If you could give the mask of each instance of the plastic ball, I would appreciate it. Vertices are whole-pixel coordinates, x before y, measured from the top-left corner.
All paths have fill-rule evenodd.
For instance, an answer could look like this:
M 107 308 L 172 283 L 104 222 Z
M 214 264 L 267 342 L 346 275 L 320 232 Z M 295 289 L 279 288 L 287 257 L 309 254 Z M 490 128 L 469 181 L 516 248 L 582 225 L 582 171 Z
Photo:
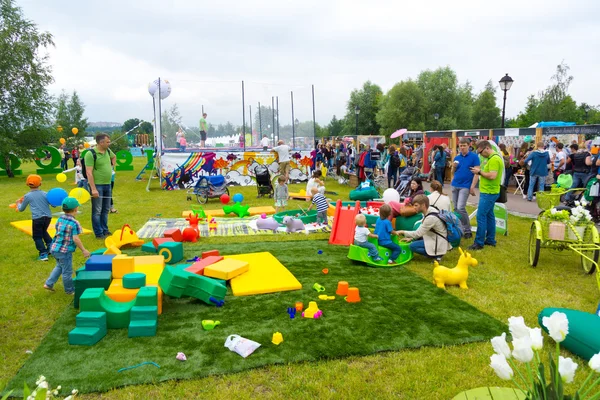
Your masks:
M 68 195 L 66 191 L 64 189 L 60 188 L 54 188 L 47 192 L 47 199 L 49 203 L 49 204 L 55 207 L 61 206 L 62 202 Z
M 73 126 L 72 130 L 71 130 L 74 135 L 77 135 L 79 131 L 78 128 L 74 127 Z
M 320 255 L 324 253 L 323 252 L 322 250 L 318 250 L 318 252 L 316 252 Z
M 220 196 L 220 200 L 222 204 L 228 204 L 230 201 L 230 196 L 228 194 L 224 194 Z
M 72 189 L 69 193 L 69 196 L 74 198 L 77 199 L 80 204 L 81 205 L 89 201 L 91 197 L 90 193 L 86 190 L 83 188 L 78 188 L 80 187 Z
M 266 213 L 262 213 L 261 216 L 262 219 L 266 219 L 267 217 Z
M 400 201 L 400 197 L 399 193 L 393 188 L 389 188 L 384 191 L 383 196 L 384 203 L 388 204 L 390 201 L 394 201 L 398 202 Z
M 160 82 L 160 98 L 163 99 L 167 98 L 171 93 L 171 85 L 169 81 L 165 79 L 161 79 Z M 149 83 L 148 87 L 148 91 L 151 96 L 154 96 L 157 90 L 158 90 L 159 80 L 157 79 Z
M 67 178 L 66 174 L 62 173 L 58 173 L 56 176 L 56 180 L 60 183 L 66 182 Z
M 240 193 L 236 193 L 232 198 L 234 203 L 239 203 L 243 202 L 244 198 L 244 196 Z

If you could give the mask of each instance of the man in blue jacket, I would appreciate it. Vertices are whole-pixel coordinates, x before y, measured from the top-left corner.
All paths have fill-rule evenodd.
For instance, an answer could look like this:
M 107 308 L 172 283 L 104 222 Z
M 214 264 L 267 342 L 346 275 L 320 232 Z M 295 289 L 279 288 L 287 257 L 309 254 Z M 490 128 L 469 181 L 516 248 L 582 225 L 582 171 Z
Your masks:
M 524 161 L 520 161 L 522 166 L 531 161 L 530 172 L 530 180 L 527 195 L 527 200 L 531 202 L 533 199 L 534 190 L 537 182 L 537 191 L 544 191 L 545 180 L 548 174 L 548 166 L 550 163 L 550 157 L 548 152 L 544 148 L 544 143 L 540 141 L 537 144 L 537 150 L 530 153 L 530 154 Z

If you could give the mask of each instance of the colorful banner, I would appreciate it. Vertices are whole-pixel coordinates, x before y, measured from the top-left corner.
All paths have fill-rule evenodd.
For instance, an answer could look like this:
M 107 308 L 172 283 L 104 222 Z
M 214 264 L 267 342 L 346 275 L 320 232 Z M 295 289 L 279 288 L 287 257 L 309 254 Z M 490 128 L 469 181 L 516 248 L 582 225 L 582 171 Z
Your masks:
M 201 176 L 219 174 L 225 176 L 225 183 L 230 186 L 256 186 L 255 169 L 259 164 L 268 167 L 272 183 L 279 174 L 279 166 L 274 152 L 264 151 L 212 151 L 204 152 L 164 152 L 161 157 L 162 185 L 163 189 L 172 190 L 180 188 L 188 188 L 193 187 Z M 289 176 L 291 182 L 295 183 L 308 181 L 313 163 L 310 151 L 292 151 L 291 170 Z

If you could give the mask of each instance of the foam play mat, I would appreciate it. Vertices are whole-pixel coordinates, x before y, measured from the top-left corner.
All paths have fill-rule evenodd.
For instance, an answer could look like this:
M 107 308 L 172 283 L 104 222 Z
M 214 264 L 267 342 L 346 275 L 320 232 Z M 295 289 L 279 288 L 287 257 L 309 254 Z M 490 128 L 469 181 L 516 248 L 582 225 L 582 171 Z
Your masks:
M 225 256 L 226 259 L 233 259 L 246 262 L 250 265 L 248 271 L 234 278 L 230 282 L 232 291 L 235 296 L 243 296 L 247 295 L 271 293 L 301 289 L 302 285 L 290 271 L 274 256 L 268 252 L 261 252 L 259 253 L 242 254 L 231 256 Z
M 198 226 L 201 237 L 214 236 L 262 235 L 272 235 L 277 233 L 269 230 L 258 230 L 256 222 L 260 216 L 240 218 L 231 217 L 221 218 L 215 218 L 217 225 L 216 231 L 210 232 L 207 222 L 201 222 Z M 184 229 L 189 227 L 189 222 L 184 218 L 150 218 L 137 232 L 138 238 L 145 239 L 163 237 L 164 231 L 171 228 Z M 331 231 L 331 221 L 328 226 L 323 225 L 309 224 L 305 225 L 305 230 L 298 233 L 327 233 Z M 277 234 L 286 234 L 286 228 L 283 226 L 278 229 Z
M 19 221 L 14 221 L 10 223 L 13 226 L 19 230 L 31 236 L 32 234 L 32 220 L 21 220 Z M 55 228 L 56 223 L 58 218 L 52 218 L 50 225 L 48 229 L 48 232 L 51 237 L 54 237 L 55 233 L 56 233 Z M 83 228 L 83 234 L 87 234 L 92 233 L 91 229 Z
M 250 207 L 248 210 L 251 216 L 259 215 L 264 214 L 270 215 L 275 213 L 275 208 L 271 206 L 262 206 L 258 207 Z M 205 213 L 214 217 L 225 217 L 225 212 L 221 209 L 217 209 L 215 210 L 204 210 Z M 193 211 L 188 210 L 182 212 L 182 217 L 187 218 Z

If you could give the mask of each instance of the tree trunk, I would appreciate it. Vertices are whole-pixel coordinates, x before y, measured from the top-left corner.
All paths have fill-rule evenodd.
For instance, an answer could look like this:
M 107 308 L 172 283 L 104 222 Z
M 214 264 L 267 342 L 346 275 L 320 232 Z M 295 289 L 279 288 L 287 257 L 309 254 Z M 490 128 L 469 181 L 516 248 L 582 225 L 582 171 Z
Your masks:
M 14 178 L 14 174 L 12 170 L 11 165 L 10 153 L 7 153 L 4 157 L 4 161 L 6 169 L 7 176 L 10 178 Z

